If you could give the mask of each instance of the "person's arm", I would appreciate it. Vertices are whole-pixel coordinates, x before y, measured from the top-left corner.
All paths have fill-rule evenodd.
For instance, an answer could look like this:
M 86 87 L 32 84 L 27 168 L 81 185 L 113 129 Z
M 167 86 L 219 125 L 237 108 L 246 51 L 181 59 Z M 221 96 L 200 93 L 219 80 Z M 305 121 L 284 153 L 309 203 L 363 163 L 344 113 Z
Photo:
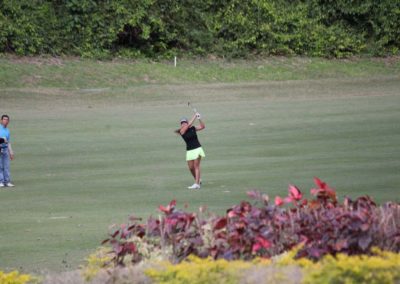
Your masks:
M 198 120 L 200 125 L 196 127 L 196 131 L 199 131 L 205 129 L 205 125 L 201 118 L 201 117 L 200 113 L 196 113 L 196 116 Z
M 11 146 L 11 143 L 8 143 L 8 148 L 10 156 L 10 159 L 13 160 L 14 158 L 14 153 Z
M 180 131 L 179 131 L 182 136 L 192 125 L 196 119 L 197 118 L 196 113 L 189 122 L 188 124 L 180 128 Z

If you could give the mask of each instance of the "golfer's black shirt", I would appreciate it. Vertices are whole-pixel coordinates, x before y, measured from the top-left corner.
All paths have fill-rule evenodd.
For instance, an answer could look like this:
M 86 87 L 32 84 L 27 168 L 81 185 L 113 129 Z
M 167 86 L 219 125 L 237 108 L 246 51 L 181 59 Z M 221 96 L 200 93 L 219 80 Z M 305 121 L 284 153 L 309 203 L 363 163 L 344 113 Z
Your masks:
M 194 126 L 192 126 L 182 135 L 181 135 L 184 140 L 186 143 L 186 150 L 192 150 L 201 147 L 201 145 L 199 141 L 197 136 L 196 129 Z

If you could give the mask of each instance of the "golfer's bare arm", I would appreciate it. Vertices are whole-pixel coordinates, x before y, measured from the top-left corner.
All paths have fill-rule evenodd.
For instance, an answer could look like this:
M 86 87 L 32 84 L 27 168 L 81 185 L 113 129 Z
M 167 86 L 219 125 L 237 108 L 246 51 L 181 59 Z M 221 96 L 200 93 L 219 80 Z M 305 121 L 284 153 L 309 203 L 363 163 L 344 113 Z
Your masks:
M 196 127 L 196 131 L 199 131 L 205 129 L 205 125 L 203 121 L 201 119 L 197 119 L 199 120 L 199 124 L 201 125 L 197 126 Z

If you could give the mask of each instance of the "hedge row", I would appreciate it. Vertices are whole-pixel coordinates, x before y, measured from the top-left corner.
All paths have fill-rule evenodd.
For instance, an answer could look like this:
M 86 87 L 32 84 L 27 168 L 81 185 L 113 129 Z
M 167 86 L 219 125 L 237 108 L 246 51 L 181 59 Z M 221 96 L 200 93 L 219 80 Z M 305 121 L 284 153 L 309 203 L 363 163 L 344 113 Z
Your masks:
M 400 282 L 400 254 L 374 249 L 371 255 L 351 256 L 344 254 L 339 254 L 335 257 L 327 256 L 316 262 L 305 259 L 296 259 L 295 256 L 298 252 L 298 248 L 269 260 L 258 258 L 251 261 L 237 260 L 233 261 L 204 259 L 191 256 L 182 263 L 175 264 L 157 259 L 138 265 L 128 265 L 124 267 L 112 267 L 106 259 L 104 252 L 99 251 L 89 257 L 86 265 L 75 275 L 67 277 L 48 277 L 43 284 L 90 283 L 111 283 L 116 284 L 129 283 L 133 284 L 138 283 L 183 284 L 187 283 L 196 284 L 208 283 L 243 284 L 273 283 L 280 284 L 296 284 L 363 283 L 390 284 Z
M 252 54 L 259 55 L 302 55 L 332 57 L 343 57 L 364 53 L 376 55 L 398 54 L 400 46 L 400 1 L 386 0 L 379 1 L 371 0 L 358 1 L 350 0 L 327 1 L 321 0 L 182 0 L 10 0 L 1 0 L 0 5 L 0 53 L 14 53 L 20 55 L 36 55 L 40 54 L 61 55 L 74 55 L 92 57 L 109 57 L 113 56 L 134 57 L 168 57 L 179 54 L 202 56 L 209 54 L 227 57 L 244 57 Z
M 175 265 L 168 262 L 154 259 L 144 265 L 129 265 L 125 267 L 111 267 L 104 253 L 99 251 L 89 256 L 86 264 L 79 270 L 65 273 L 49 274 L 40 277 L 27 274 L 21 274 L 16 271 L 8 273 L 0 272 L 0 283 L 9 284 L 68 284 L 72 283 L 77 284 L 89 283 L 96 284 L 104 283 L 113 284 L 122 284 L 126 283 L 137 284 L 155 283 L 172 284 L 182 284 L 189 283 L 193 284 L 212 283 L 248 284 L 269 283 L 289 284 L 300 283 L 309 284 L 350 283 L 364 283 L 391 284 L 400 282 L 400 254 L 375 250 L 371 256 L 349 256 L 341 253 L 335 257 L 327 256 L 318 262 L 314 262 L 305 259 L 297 260 L 293 257 L 297 254 L 297 249 L 271 260 L 257 259 L 250 261 L 238 260 L 234 261 L 203 259 L 192 257 L 181 263 Z
M 213 214 L 186 212 L 177 208 L 175 199 L 166 206 L 159 206 L 164 215 L 157 218 L 151 217 L 143 224 L 139 218 L 131 217 L 128 223 L 115 227 L 110 231 L 108 239 L 104 240 L 103 244 L 109 244 L 115 265 L 124 265 L 128 263 L 137 263 L 159 256 L 167 256 L 171 262 L 178 263 L 193 255 L 203 258 L 234 260 L 250 260 L 258 257 L 267 258 L 274 257 L 301 245 L 297 257 L 318 260 L 327 255 L 335 255 L 341 253 L 352 255 L 370 254 L 372 247 L 400 253 L 400 204 L 391 202 L 378 206 L 369 196 L 361 196 L 354 200 L 347 197 L 339 203 L 335 190 L 319 179 L 315 178 L 315 187 L 310 190 L 312 198 L 306 199 L 300 189 L 293 185 L 289 185 L 287 197 L 275 197 L 273 202 L 267 195 L 253 191 L 247 194 L 256 200 L 254 204 L 244 201 L 228 209 L 225 215 L 219 216 Z
M 400 282 L 400 255 L 387 252 L 376 251 L 376 255 L 372 256 L 350 256 L 341 254 L 336 257 L 329 256 L 324 258 L 318 263 L 302 260 L 293 260 L 294 252 L 290 253 L 274 261 L 269 261 L 257 260 L 252 262 L 238 261 L 229 262 L 223 260 L 213 261 L 209 259 L 204 260 L 196 258 L 192 258 L 183 263 L 176 265 L 166 263 L 160 268 L 147 269 L 144 273 L 156 283 L 164 284 L 171 283 L 190 283 L 194 284 L 207 283 L 230 283 L 234 284 L 247 283 L 294 283 L 314 284 L 341 283 L 377 283 L 381 284 L 385 283 L 390 284 Z

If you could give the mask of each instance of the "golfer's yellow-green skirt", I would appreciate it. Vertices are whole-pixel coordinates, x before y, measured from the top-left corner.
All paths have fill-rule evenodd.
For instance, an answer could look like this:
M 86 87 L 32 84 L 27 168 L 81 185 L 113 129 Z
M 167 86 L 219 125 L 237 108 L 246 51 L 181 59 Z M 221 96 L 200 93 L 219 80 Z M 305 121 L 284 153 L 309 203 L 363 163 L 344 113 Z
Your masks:
M 203 149 L 201 147 L 195 149 L 187 151 L 186 154 L 186 161 L 196 160 L 199 156 L 204 157 L 205 157 L 205 154 Z

